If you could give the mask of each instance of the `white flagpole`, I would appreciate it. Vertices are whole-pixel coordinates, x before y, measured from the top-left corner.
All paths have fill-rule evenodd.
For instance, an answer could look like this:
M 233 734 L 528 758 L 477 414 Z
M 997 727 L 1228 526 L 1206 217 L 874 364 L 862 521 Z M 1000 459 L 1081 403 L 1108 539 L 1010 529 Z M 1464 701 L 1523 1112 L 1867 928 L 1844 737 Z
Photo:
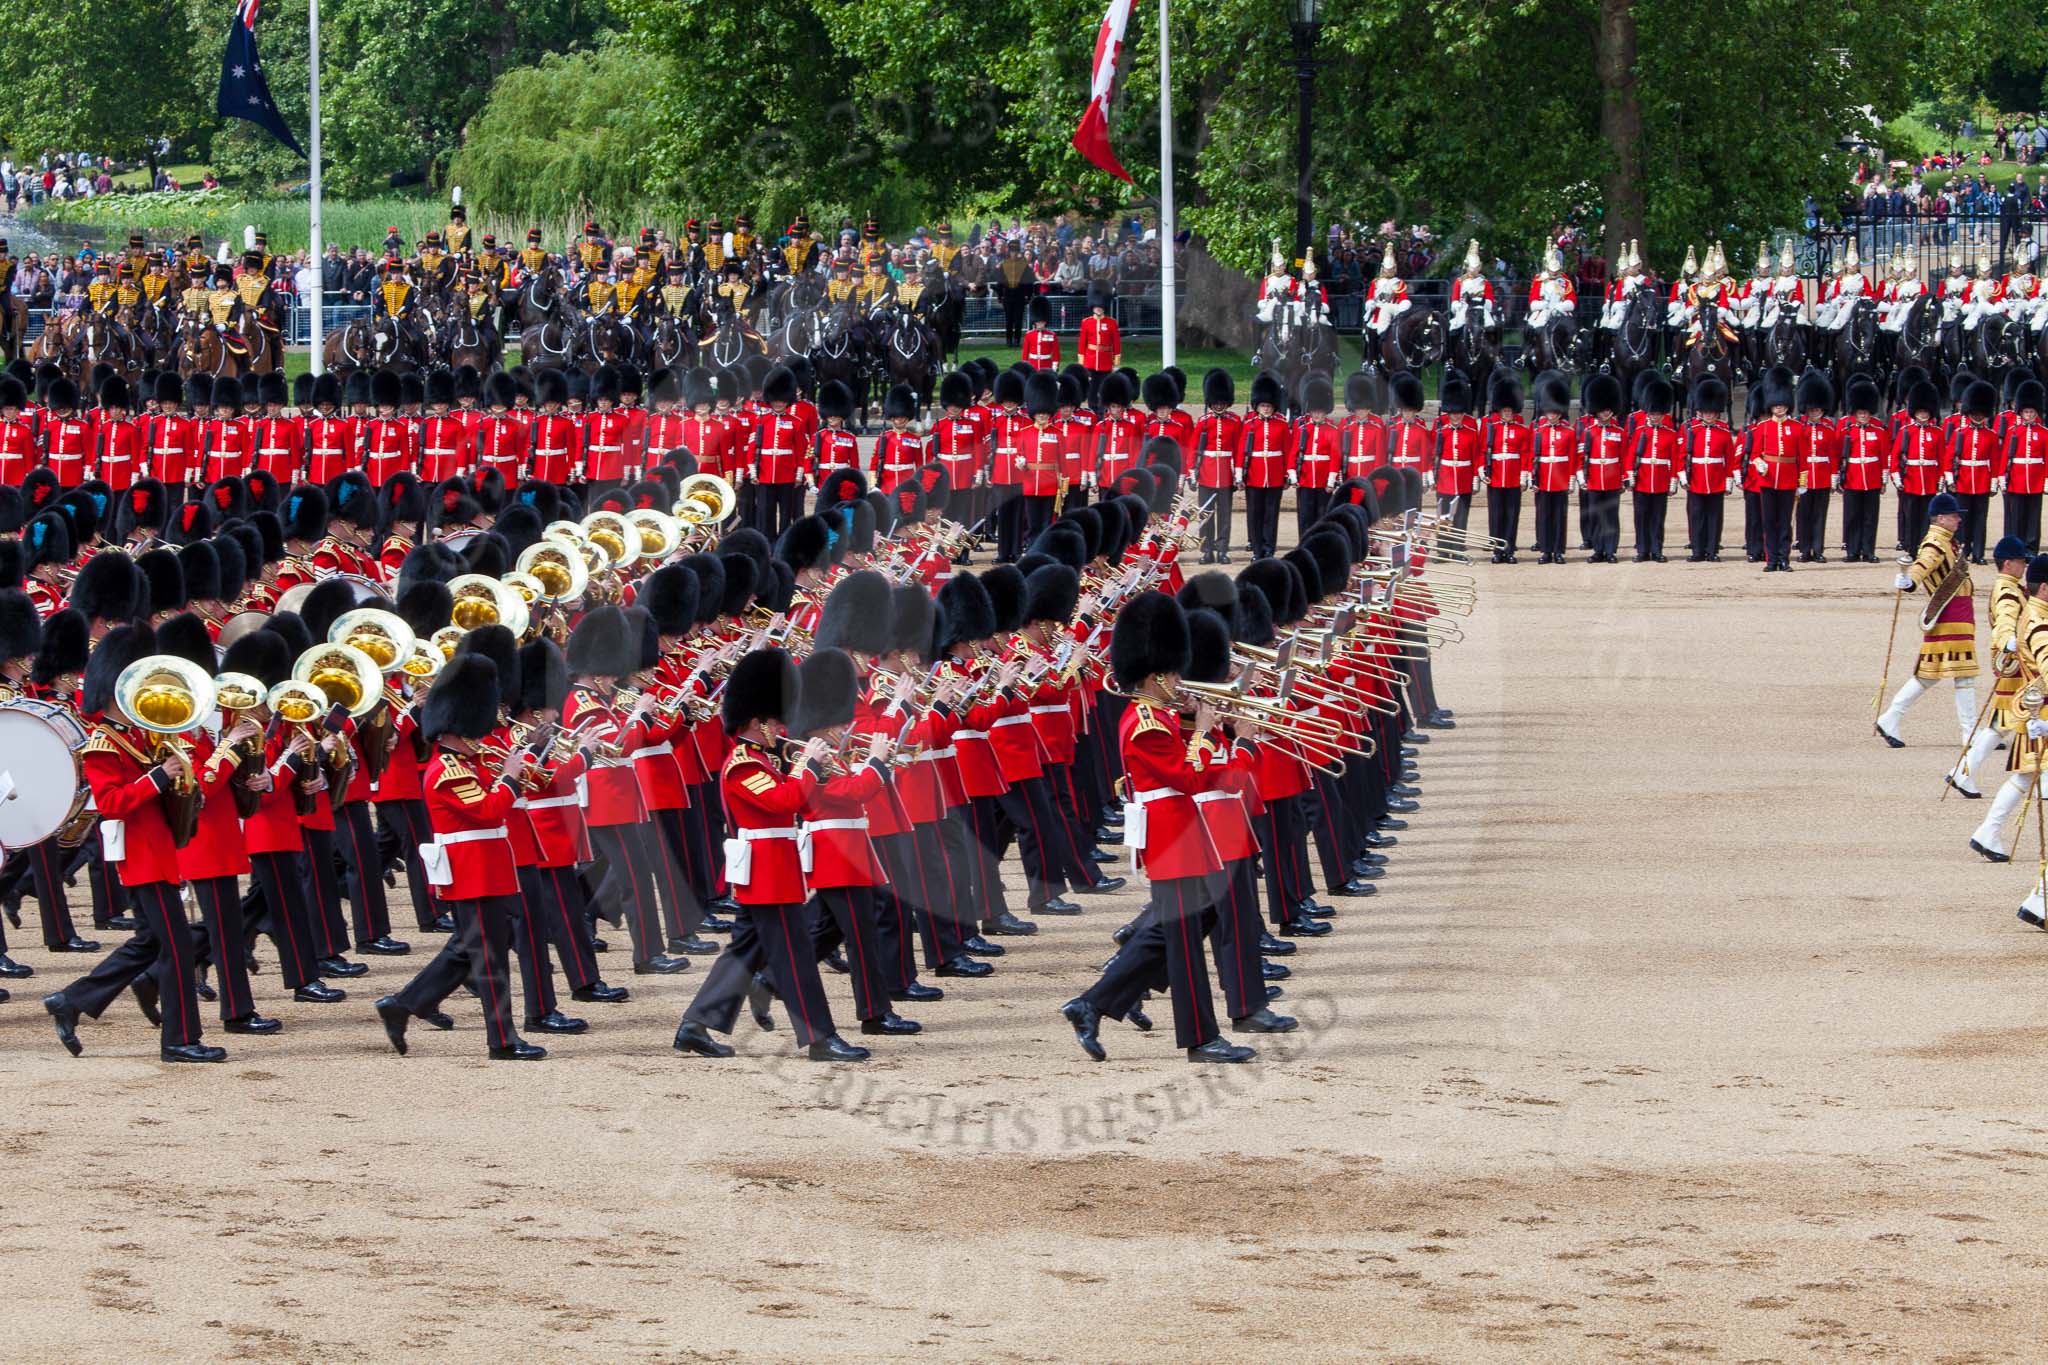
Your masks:
M 1173 133 L 1170 65 L 1169 0 L 1159 0 L 1160 144 L 1160 228 L 1162 307 L 1162 367 L 1175 364 L 1177 354 L 1174 244 Z
M 323 297 L 324 249 L 322 238 L 322 200 L 319 0 L 309 0 L 309 65 L 310 77 L 309 100 L 310 219 L 309 246 L 311 285 L 308 299 L 310 324 L 311 371 L 315 376 L 324 373 L 323 334 Z

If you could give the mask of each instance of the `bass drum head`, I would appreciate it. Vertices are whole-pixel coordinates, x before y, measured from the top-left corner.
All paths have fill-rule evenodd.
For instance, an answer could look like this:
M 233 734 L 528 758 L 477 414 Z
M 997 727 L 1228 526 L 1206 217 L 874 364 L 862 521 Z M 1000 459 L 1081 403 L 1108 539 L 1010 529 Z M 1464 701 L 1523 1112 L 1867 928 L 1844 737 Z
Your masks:
M 10 849 L 32 846 L 56 834 L 68 820 L 78 801 L 80 782 L 80 767 L 66 736 L 32 711 L 0 707 L 0 787 L 13 786 L 0 801 L 0 845 Z

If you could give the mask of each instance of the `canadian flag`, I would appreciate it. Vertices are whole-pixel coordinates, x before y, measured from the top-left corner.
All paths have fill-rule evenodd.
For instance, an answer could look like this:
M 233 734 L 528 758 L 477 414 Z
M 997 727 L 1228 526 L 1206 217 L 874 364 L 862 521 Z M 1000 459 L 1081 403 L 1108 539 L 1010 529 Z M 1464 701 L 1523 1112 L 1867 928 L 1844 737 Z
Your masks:
M 1110 146 L 1107 123 L 1110 103 L 1115 90 L 1125 33 L 1133 9 L 1133 0 L 1112 0 L 1098 34 L 1093 57 L 1090 99 L 1072 138 L 1073 146 L 1094 165 L 1124 181 L 1131 182 L 1132 178 L 1118 160 Z

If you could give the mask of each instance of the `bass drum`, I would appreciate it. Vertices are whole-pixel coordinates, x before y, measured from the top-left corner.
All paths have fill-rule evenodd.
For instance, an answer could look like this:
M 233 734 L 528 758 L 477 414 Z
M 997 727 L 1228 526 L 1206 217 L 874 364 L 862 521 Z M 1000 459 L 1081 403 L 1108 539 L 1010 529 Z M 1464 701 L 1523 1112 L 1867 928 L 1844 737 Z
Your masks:
M 64 707 L 38 699 L 20 698 L 0 706 L 0 799 L 0 848 L 13 849 L 33 846 L 67 829 L 84 815 L 88 796 L 78 752 L 89 738 L 83 724 Z

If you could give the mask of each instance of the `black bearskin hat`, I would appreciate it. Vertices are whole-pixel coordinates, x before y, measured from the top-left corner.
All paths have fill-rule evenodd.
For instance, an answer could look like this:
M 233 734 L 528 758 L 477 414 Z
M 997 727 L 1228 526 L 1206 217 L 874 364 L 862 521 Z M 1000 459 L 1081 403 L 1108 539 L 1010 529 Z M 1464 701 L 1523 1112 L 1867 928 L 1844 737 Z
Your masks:
M 566 700 L 569 687 L 569 674 L 562 650 L 551 640 L 543 638 L 520 647 L 518 654 L 520 691 L 515 711 L 531 712 L 543 709 L 560 709 Z
M 144 611 L 151 613 L 180 610 L 188 599 L 181 560 L 178 551 L 160 547 L 146 552 L 136 559 L 136 565 L 146 584 Z
M 418 636 L 425 639 L 452 623 L 453 596 L 444 583 L 422 581 L 413 584 L 398 596 L 394 610 Z
M 721 704 L 721 720 L 727 733 L 734 736 L 759 720 L 786 721 L 798 704 L 800 681 L 798 670 L 788 654 L 779 649 L 756 649 L 743 656 L 737 663 L 727 681 Z
M 666 564 L 650 573 L 641 583 L 636 601 L 649 612 L 660 634 L 670 636 L 686 635 L 696 624 L 698 608 L 698 578 L 682 563 Z
M 1079 577 L 1076 569 L 1064 564 L 1051 564 L 1034 570 L 1027 578 L 1024 617 L 1025 622 L 1052 621 L 1064 625 L 1071 622 L 1079 599 Z
M 81 711 L 88 716 L 104 714 L 115 699 L 115 687 L 121 674 L 132 664 L 156 652 L 155 635 L 146 624 L 135 623 L 117 626 L 91 648 L 90 655 L 85 661 L 81 697 Z
M 979 578 L 970 573 L 957 573 L 942 585 L 937 596 L 937 604 L 940 615 L 937 637 L 938 648 L 942 651 L 954 645 L 992 639 L 997 632 L 995 609 L 987 589 Z
M 1187 681 L 1201 683 L 1222 683 L 1228 679 L 1231 667 L 1231 630 L 1225 615 L 1205 607 L 1185 611 L 1189 642 L 1189 660 L 1183 674 Z
M 445 584 L 468 571 L 466 563 L 458 552 L 441 543 L 427 543 L 415 547 L 408 552 L 401 564 L 396 589 L 401 596 L 412 584 L 423 581 L 431 581 Z
M 17 589 L 0 590 L 0 661 L 35 657 L 42 644 L 43 624 L 27 594 Z
M 224 651 L 220 665 L 221 671 L 245 673 L 267 686 L 274 686 L 288 678 L 293 659 L 283 638 L 272 631 L 261 629 L 251 631 L 235 641 Z
M 90 620 L 121 622 L 131 620 L 145 601 L 145 587 L 140 572 L 125 552 L 109 550 L 95 555 L 86 562 L 71 585 L 67 605 L 77 609 Z
M 796 571 L 814 570 L 823 566 L 833 538 L 825 521 L 816 514 L 797 518 L 785 528 L 776 546 L 776 555 Z
M 85 668 L 91 648 L 90 625 L 81 613 L 70 609 L 63 609 L 51 615 L 42 625 L 41 642 L 31 668 L 30 681 L 38 686 L 49 686 L 61 675 L 81 673 Z
M 919 583 L 892 585 L 889 606 L 889 650 L 907 655 L 925 656 L 930 653 L 937 621 L 937 605 Z
M 579 676 L 624 677 L 639 668 L 640 641 L 619 607 L 606 605 L 592 610 L 577 622 L 569 638 L 566 654 L 567 665 L 571 673 Z
M 430 742 L 445 735 L 471 740 L 482 739 L 498 728 L 501 694 L 497 665 L 481 654 L 463 654 L 451 659 L 434 681 L 420 709 L 419 731 L 422 738 Z
M 1023 576 L 1014 565 L 996 564 L 981 573 L 981 581 L 988 594 L 994 615 L 996 635 L 1005 635 L 1018 629 L 1024 623 L 1025 587 Z
M 155 629 L 156 651 L 184 659 L 200 667 L 210 676 L 218 670 L 217 653 L 211 636 L 204 622 L 194 613 L 188 611 L 172 616 Z
M 500 704 L 508 710 L 515 708 L 519 699 L 518 640 L 508 628 L 498 623 L 467 630 L 458 642 L 452 658 L 457 659 L 467 656 L 483 657 L 491 661 L 497 672 Z
M 1116 686 L 1128 692 L 1155 674 L 1183 674 L 1189 661 L 1190 641 L 1185 613 L 1173 599 L 1158 591 L 1147 591 L 1132 599 L 1119 613 L 1111 639 L 1111 670 Z
M 819 648 L 831 647 L 873 655 L 884 653 L 889 649 L 891 596 L 889 579 L 877 571 L 861 570 L 849 575 L 834 587 L 824 602 L 814 639 Z
M 851 657 L 841 649 L 819 645 L 799 667 L 798 699 L 790 720 L 791 731 L 798 736 L 807 736 L 832 727 L 847 725 L 853 720 L 859 688 L 858 670 Z

